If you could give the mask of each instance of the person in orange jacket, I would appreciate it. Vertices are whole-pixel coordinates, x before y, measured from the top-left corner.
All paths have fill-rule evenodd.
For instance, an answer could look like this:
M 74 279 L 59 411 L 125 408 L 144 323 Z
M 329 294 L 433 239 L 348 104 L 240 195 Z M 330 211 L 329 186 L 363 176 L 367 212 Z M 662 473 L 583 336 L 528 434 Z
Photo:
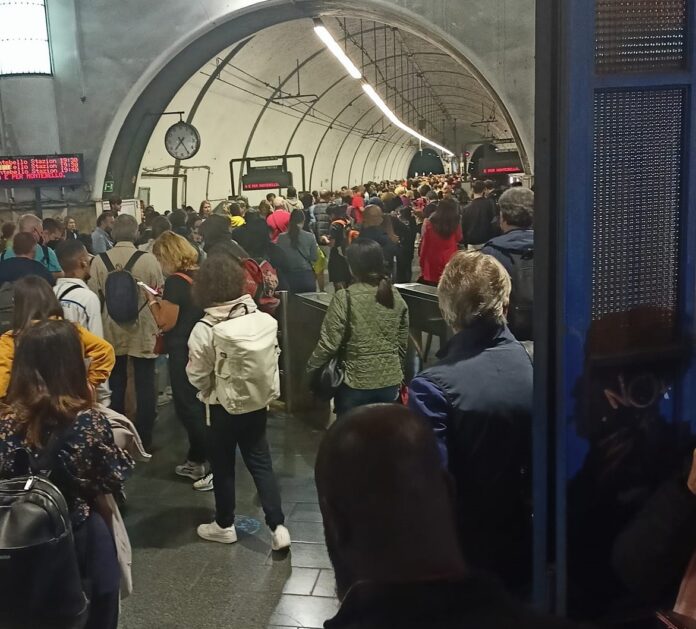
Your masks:
M 42 278 L 35 276 L 27 276 L 14 283 L 14 307 L 12 329 L 0 336 L 0 398 L 5 397 L 9 387 L 16 343 L 21 340 L 22 332 L 38 321 L 63 318 L 63 311 L 49 284 Z M 85 359 L 90 360 L 87 374 L 89 384 L 95 388 L 107 380 L 115 364 L 114 348 L 106 341 L 81 326 L 76 325 L 82 344 Z

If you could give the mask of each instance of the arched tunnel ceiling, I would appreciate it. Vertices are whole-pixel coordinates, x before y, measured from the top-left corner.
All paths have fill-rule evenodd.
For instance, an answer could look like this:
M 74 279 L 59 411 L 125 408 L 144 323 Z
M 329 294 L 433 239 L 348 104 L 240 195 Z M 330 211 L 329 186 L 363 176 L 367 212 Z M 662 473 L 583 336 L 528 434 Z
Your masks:
M 306 188 L 338 187 L 375 179 L 403 177 L 417 146 L 410 136 L 389 123 L 361 89 L 360 82 L 351 79 L 314 33 L 312 20 L 304 19 L 268 28 L 218 54 L 188 80 L 168 107 L 168 111 L 182 111 L 199 130 L 203 147 L 194 159 L 176 165 L 164 150 L 163 137 L 173 118 L 162 116 L 142 161 L 140 184 L 158 192 L 160 206 L 166 185 L 171 195 L 171 179 L 142 177 L 142 172 L 149 172 L 187 174 L 187 202 L 194 203 L 205 195 L 205 170 L 191 169 L 198 166 L 210 168 L 208 198 L 226 198 L 231 189 L 229 166 L 230 159 L 287 154 L 305 155 Z M 425 119 L 424 135 L 456 152 L 473 143 L 511 137 L 510 128 L 491 96 L 464 65 L 422 38 L 375 22 L 346 18 L 325 18 L 324 23 L 347 53 L 396 114 L 414 129 Z M 296 185 L 301 188 L 299 164 L 292 164 Z

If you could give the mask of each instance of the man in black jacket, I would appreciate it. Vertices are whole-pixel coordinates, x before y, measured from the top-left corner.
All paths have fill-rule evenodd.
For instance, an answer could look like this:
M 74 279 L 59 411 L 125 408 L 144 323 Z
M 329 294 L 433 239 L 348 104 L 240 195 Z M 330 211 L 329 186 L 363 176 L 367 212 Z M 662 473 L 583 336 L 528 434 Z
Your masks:
M 394 405 L 374 405 L 361 408 L 348 415 L 330 429 L 319 450 L 316 466 L 316 480 L 328 551 L 335 570 L 337 589 L 341 604 L 338 614 L 324 625 L 328 629 L 570 629 L 571 625 L 561 620 L 540 616 L 526 609 L 507 595 L 498 584 L 471 571 L 462 555 L 456 532 L 449 479 L 440 467 L 437 447 L 431 430 L 421 419 L 403 407 Z
M 485 198 L 485 183 L 481 181 L 475 181 L 472 186 L 474 197 L 473 201 L 464 208 L 462 215 L 462 226 L 463 238 L 462 243 L 471 247 L 478 249 L 499 233 L 497 222 L 497 209 L 494 199 Z

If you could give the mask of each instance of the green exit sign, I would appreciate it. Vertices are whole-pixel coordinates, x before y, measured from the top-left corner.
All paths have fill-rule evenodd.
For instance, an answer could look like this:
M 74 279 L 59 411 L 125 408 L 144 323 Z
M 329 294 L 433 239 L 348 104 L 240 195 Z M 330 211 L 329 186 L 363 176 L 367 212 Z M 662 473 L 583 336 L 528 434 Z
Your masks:
M 113 193 L 114 189 L 114 181 L 105 181 L 104 186 L 103 192 L 106 193 Z

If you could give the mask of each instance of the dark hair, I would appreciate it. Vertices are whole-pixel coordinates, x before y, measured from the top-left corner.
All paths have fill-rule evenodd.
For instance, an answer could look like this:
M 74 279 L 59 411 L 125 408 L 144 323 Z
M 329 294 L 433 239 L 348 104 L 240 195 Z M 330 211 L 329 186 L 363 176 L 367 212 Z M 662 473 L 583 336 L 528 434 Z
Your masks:
M 107 211 L 100 214 L 97 220 L 97 226 L 100 226 L 104 224 L 108 218 L 113 216 L 112 212 L 108 211 Z
M 429 217 L 435 231 L 443 238 L 448 238 L 454 234 L 457 230 L 459 225 L 459 214 L 456 203 L 451 199 L 444 199 L 438 203 L 437 210 Z
M 270 204 L 272 199 L 276 198 L 277 194 L 271 192 L 266 194 L 266 199 Z
M 2 234 L 2 239 L 9 240 L 13 236 L 17 228 L 15 223 L 9 222 L 5 222 L 0 229 Z
M 305 215 L 303 211 L 299 209 L 296 209 L 291 212 L 288 228 L 289 237 L 293 247 L 297 249 L 299 242 L 299 236 L 305 221 Z
M 331 217 L 335 219 L 346 217 L 348 209 L 348 205 L 344 204 L 330 204 L 327 208 L 326 213 Z
M 484 181 L 484 185 L 486 189 L 490 190 L 494 190 L 495 188 L 495 182 L 492 180 L 489 179 Z
M 235 300 L 242 296 L 245 282 L 245 273 L 238 259 L 232 255 L 221 250 L 217 250 L 206 258 L 198 271 L 192 292 L 195 303 L 201 308 L 205 308 Z
M 478 181 L 474 181 L 472 185 L 472 189 L 475 194 L 481 194 L 485 192 L 486 186 L 484 182 L 480 180 L 476 180 Z
M 122 200 L 120 196 L 116 195 L 112 195 L 109 199 L 109 203 L 112 204 L 122 204 Z
M 43 230 L 51 233 L 58 232 L 63 233 L 65 229 L 63 223 L 53 218 L 49 218 L 43 219 L 42 226 Z
M 252 213 L 247 221 L 246 225 L 238 240 L 239 244 L 244 248 L 251 257 L 256 258 L 265 258 L 271 245 L 270 230 L 266 221 L 259 213 Z
M 93 245 L 92 238 L 90 234 L 78 234 L 78 239 L 83 244 L 89 254 L 93 256 Z
M 157 216 L 152 223 L 152 232 L 151 237 L 156 240 L 160 235 L 168 231 L 172 231 L 172 225 L 169 219 L 165 216 Z
M 34 251 L 36 243 L 32 234 L 24 232 L 20 232 L 15 235 L 13 239 L 13 250 L 16 256 L 25 256 Z
M 186 226 L 190 231 L 194 231 L 196 223 L 203 220 L 198 213 L 194 213 L 187 217 Z
M 395 305 L 392 284 L 385 271 L 385 263 L 382 249 L 378 243 L 370 239 L 364 238 L 358 238 L 346 250 L 347 260 L 352 274 L 358 282 L 364 283 L 378 287 L 376 301 L 386 308 L 394 309 Z
M 314 204 L 314 197 L 312 193 L 304 192 L 300 194 L 299 200 L 302 202 L 304 209 L 308 209 L 310 207 Z
M 287 188 L 287 194 L 288 198 L 296 198 L 297 196 L 297 191 L 295 187 L 291 186 Z
M 204 221 L 199 230 L 204 239 L 206 253 L 216 244 L 220 242 L 229 241 L 230 237 L 230 219 L 225 216 L 213 214 Z
M 61 268 L 65 271 L 71 271 L 77 268 L 79 259 L 85 254 L 86 250 L 84 245 L 80 240 L 74 239 L 70 239 L 60 243 L 56 249 L 56 254 Z
M 66 321 L 50 320 L 31 325 L 18 339 L 7 396 L 4 404 L 5 410 L 11 412 L 25 428 L 27 441 L 34 446 L 41 446 L 54 429 L 72 424 L 79 412 L 88 410 L 94 404 L 88 384 L 82 345 L 77 329 L 72 323 Z
M 54 317 L 63 318 L 63 311 L 61 306 L 47 281 L 41 277 L 29 275 L 14 282 L 14 306 L 12 324 L 12 330 L 16 333 L 20 333 L 25 329 L 31 326 L 32 322 L 46 320 Z
M 236 202 L 231 202 L 229 205 L 229 212 L 231 216 L 240 216 L 242 215 L 241 206 Z
M 186 210 L 179 208 L 173 210 L 170 216 L 168 217 L 171 224 L 171 226 L 174 230 L 178 229 L 185 228 L 189 216 Z

